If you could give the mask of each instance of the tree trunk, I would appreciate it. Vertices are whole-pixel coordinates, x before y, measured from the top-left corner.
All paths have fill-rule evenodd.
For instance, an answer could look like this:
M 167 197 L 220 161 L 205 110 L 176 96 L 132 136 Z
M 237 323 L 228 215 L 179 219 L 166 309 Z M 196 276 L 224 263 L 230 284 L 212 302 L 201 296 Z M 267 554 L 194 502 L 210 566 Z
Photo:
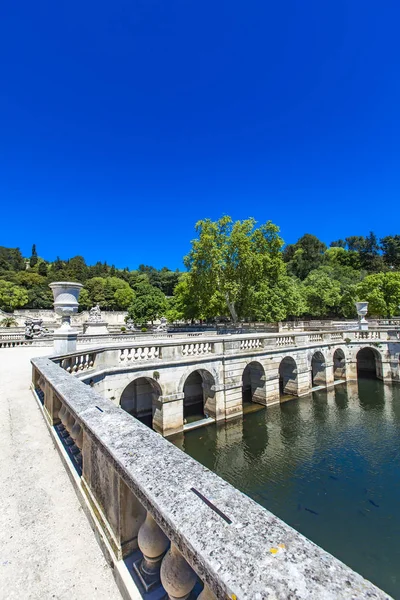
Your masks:
M 231 315 L 232 320 L 235 324 L 238 320 L 238 319 L 234 304 L 234 303 L 229 300 L 229 297 L 227 293 L 225 293 L 225 297 L 228 308 Z

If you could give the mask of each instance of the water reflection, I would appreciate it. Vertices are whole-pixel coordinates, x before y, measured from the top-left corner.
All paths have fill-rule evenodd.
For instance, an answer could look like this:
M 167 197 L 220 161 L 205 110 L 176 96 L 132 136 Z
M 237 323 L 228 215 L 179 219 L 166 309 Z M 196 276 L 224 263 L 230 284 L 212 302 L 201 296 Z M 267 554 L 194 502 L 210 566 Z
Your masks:
M 400 386 L 391 387 L 377 380 L 361 379 L 357 382 L 338 385 L 328 390 L 320 390 L 306 397 L 248 414 L 242 419 L 189 432 L 173 441 L 183 450 L 217 473 L 293 526 L 394 596 L 400 598 L 400 579 L 397 574 L 400 557 L 400 423 Z

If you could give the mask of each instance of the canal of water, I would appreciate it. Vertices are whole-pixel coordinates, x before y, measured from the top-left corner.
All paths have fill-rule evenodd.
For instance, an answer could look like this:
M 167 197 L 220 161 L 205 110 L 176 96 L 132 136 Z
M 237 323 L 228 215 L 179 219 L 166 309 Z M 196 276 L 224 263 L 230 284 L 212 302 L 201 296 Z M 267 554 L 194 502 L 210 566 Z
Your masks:
M 248 413 L 242 419 L 217 426 L 213 425 L 188 432 L 172 441 L 183 450 L 362 575 L 396 598 L 400 598 L 400 386 L 388 386 L 377 380 L 361 379 L 357 382 L 338 385 L 328 390 L 317 391 L 306 397 Z

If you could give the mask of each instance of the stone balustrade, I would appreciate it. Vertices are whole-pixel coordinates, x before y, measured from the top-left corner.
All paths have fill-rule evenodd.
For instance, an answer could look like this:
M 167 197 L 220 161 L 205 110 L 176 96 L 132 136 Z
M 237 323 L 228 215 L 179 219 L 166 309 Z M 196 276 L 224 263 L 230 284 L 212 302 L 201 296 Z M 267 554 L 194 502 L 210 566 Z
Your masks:
M 119 359 L 122 363 L 126 362 L 126 363 L 143 360 L 156 360 L 161 358 L 161 346 L 139 346 L 136 348 L 132 348 L 132 347 L 121 350 Z
M 156 590 L 162 585 L 170 600 L 187 599 L 199 578 L 205 585 L 197 599 L 267 600 L 275 598 L 374 599 L 389 598 L 384 593 L 269 512 L 141 423 L 74 377 L 67 373 L 59 359 L 38 358 L 33 360 L 33 376 L 32 387 L 79 497 L 115 572 L 124 597 L 129 597 L 129 576 L 125 564 L 130 562 L 143 591 Z
M 199 355 L 209 354 L 214 352 L 214 344 L 209 342 L 202 342 L 198 343 L 184 344 L 181 347 L 181 353 L 183 357 L 190 356 L 201 356 Z
M 254 349 L 261 348 L 263 347 L 263 343 L 262 339 L 258 338 L 251 338 L 247 339 L 242 339 L 240 342 L 240 350 Z
M 280 335 L 276 337 L 276 346 L 278 347 L 282 347 L 295 346 L 296 344 L 296 336 L 292 335 Z
M 127 367 L 135 363 L 148 362 L 166 362 L 177 361 L 209 355 L 222 355 L 236 353 L 270 352 L 274 350 L 297 348 L 308 346 L 348 343 L 363 341 L 387 341 L 391 333 L 385 330 L 353 331 L 336 331 L 315 333 L 305 332 L 282 334 L 273 334 L 214 336 L 213 341 L 209 337 L 199 338 L 195 343 L 176 338 L 159 340 L 158 336 L 153 339 L 159 343 L 149 343 L 149 341 L 135 340 L 129 343 L 123 338 L 123 345 L 117 345 L 101 346 L 101 340 L 96 340 L 98 344 L 95 351 L 91 351 L 91 358 L 86 360 L 87 353 L 81 351 L 57 358 L 60 365 L 70 373 L 77 373 L 94 367 L 95 356 L 102 354 L 102 365 L 119 365 Z

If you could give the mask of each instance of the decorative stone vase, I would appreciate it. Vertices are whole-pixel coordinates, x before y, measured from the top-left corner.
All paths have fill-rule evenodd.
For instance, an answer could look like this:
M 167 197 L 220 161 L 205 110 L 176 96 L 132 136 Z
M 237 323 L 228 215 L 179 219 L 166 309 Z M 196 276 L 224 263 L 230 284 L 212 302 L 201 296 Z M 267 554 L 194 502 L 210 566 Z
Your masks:
M 61 316 L 62 322 L 60 329 L 65 330 L 71 329 L 71 315 L 77 313 L 79 304 L 78 298 L 83 285 L 79 283 L 71 282 L 54 282 L 48 285 L 52 290 L 54 298 L 54 308 L 57 315 Z
M 358 316 L 359 316 L 359 325 L 360 329 L 366 329 L 368 328 L 368 324 L 365 318 L 367 314 L 368 310 L 368 302 L 356 302 L 355 304 Z

